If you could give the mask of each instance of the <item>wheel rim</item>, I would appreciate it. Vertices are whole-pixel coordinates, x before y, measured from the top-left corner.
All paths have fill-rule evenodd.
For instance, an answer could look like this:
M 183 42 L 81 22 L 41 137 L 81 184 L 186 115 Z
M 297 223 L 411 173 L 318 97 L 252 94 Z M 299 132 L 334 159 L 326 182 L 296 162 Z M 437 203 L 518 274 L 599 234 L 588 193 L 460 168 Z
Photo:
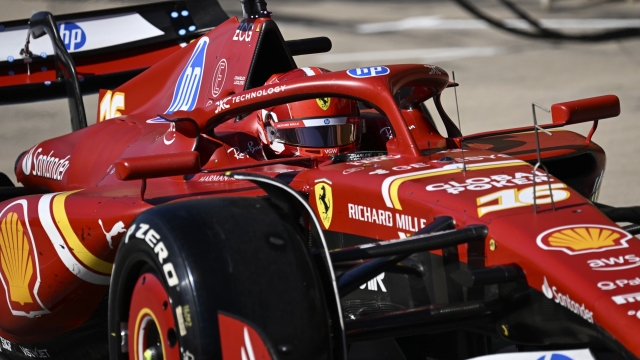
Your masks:
M 174 317 L 168 295 L 161 281 L 154 274 L 146 273 L 141 275 L 137 281 L 132 294 L 128 323 L 129 342 L 128 342 L 129 358 L 133 360 L 180 360 Z

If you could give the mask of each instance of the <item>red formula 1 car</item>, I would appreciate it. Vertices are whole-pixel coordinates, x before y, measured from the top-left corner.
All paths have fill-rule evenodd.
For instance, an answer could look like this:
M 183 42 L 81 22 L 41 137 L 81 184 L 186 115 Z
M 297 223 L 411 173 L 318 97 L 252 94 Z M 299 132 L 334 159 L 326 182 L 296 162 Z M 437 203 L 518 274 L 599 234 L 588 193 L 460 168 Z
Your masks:
M 325 38 L 284 41 L 263 0 L 243 1 L 244 19 L 215 20 L 222 12 L 203 13 L 178 2 L 68 16 L 57 25 L 49 13 L 34 14 L 28 28 L 33 43 L 17 58 L 3 62 L 0 83 L 5 101 L 53 97 L 68 91 L 74 132 L 39 143 L 19 155 L 14 172 L 22 188 L 3 178 L 0 197 L 0 359 L 321 359 L 464 359 L 486 355 L 496 359 L 634 359 L 640 356 L 640 293 L 636 288 L 640 256 L 638 208 L 613 208 L 595 203 L 605 167 L 605 152 L 590 138 L 560 128 L 573 124 L 615 117 L 621 112 L 618 97 L 611 95 L 553 104 L 551 124 L 463 136 L 441 107 L 440 94 L 455 85 L 443 68 L 424 64 L 375 66 L 333 72 L 318 68 L 297 68 L 293 55 L 327 51 L 331 43 Z M 93 44 L 89 29 L 126 17 L 160 30 L 126 44 Z M 101 90 L 96 124 L 87 127 L 80 93 L 141 73 L 113 90 Z M 35 39 L 49 33 L 55 56 L 34 56 Z M 24 23 L 7 24 L 8 31 L 27 31 Z M 428 112 L 426 101 L 434 101 L 438 114 Z M 441 122 L 448 134 L 440 135 L 435 122 Z

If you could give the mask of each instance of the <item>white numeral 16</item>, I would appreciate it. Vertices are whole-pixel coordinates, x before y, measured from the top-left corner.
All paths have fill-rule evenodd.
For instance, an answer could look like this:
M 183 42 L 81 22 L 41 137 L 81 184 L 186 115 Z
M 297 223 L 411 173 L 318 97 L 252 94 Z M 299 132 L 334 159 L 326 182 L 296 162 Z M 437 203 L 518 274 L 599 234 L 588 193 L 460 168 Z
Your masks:
M 479 217 L 491 212 L 526 206 L 532 206 L 534 203 L 533 187 L 528 187 L 521 190 L 513 189 L 503 190 L 487 195 L 478 198 L 477 201 Z M 552 198 L 554 202 L 559 202 L 568 199 L 570 195 L 569 191 L 565 190 L 559 190 L 567 187 L 566 184 L 557 183 L 551 185 L 552 190 L 550 195 L 548 184 L 541 184 L 536 186 L 536 204 L 550 204 Z M 498 204 L 482 206 L 495 200 L 499 201 Z

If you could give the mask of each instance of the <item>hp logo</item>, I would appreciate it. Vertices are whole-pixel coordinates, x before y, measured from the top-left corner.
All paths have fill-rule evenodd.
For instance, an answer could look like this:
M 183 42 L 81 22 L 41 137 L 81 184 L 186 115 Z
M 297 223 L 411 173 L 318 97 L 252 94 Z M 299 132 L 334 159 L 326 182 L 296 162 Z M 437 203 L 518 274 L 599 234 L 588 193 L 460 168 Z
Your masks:
M 324 124 L 329 125 L 330 124 L 330 120 L 329 119 L 325 119 L 324 122 Z
M 176 111 L 181 110 L 189 111 L 193 110 L 196 104 L 201 84 L 202 75 L 204 70 L 206 51 L 209 41 L 208 37 L 204 36 L 199 40 L 191 56 L 177 81 L 171 103 L 165 113 L 170 114 Z
M 64 22 L 59 25 L 58 28 L 61 38 L 65 46 L 68 51 L 73 51 L 81 49 L 85 45 L 86 41 L 86 35 L 82 28 L 75 23 L 71 22 Z
M 353 77 L 358 78 L 364 78 L 368 77 L 379 76 L 389 74 L 390 70 L 386 67 L 382 66 L 378 66 L 376 67 L 372 67 L 358 68 L 347 70 L 347 74 Z
M 561 354 L 555 353 L 550 355 L 545 355 L 537 359 L 538 360 L 573 360 L 573 358 Z

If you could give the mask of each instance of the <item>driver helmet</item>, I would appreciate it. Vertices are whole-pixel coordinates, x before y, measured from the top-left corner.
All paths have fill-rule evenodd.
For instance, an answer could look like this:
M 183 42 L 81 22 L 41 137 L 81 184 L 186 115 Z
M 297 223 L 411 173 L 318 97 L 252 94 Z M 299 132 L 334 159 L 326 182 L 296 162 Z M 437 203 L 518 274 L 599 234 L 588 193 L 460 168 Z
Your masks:
M 260 116 L 266 135 L 266 150 L 272 152 L 276 156 L 286 157 L 297 156 L 324 158 L 343 153 L 348 153 L 357 150 L 357 142 L 359 115 L 358 102 L 349 99 L 330 97 L 324 97 L 280 105 L 262 110 Z M 280 83 L 299 78 L 326 73 L 330 70 L 314 67 L 308 67 L 292 70 L 285 73 L 273 75 L 266 84 Z

